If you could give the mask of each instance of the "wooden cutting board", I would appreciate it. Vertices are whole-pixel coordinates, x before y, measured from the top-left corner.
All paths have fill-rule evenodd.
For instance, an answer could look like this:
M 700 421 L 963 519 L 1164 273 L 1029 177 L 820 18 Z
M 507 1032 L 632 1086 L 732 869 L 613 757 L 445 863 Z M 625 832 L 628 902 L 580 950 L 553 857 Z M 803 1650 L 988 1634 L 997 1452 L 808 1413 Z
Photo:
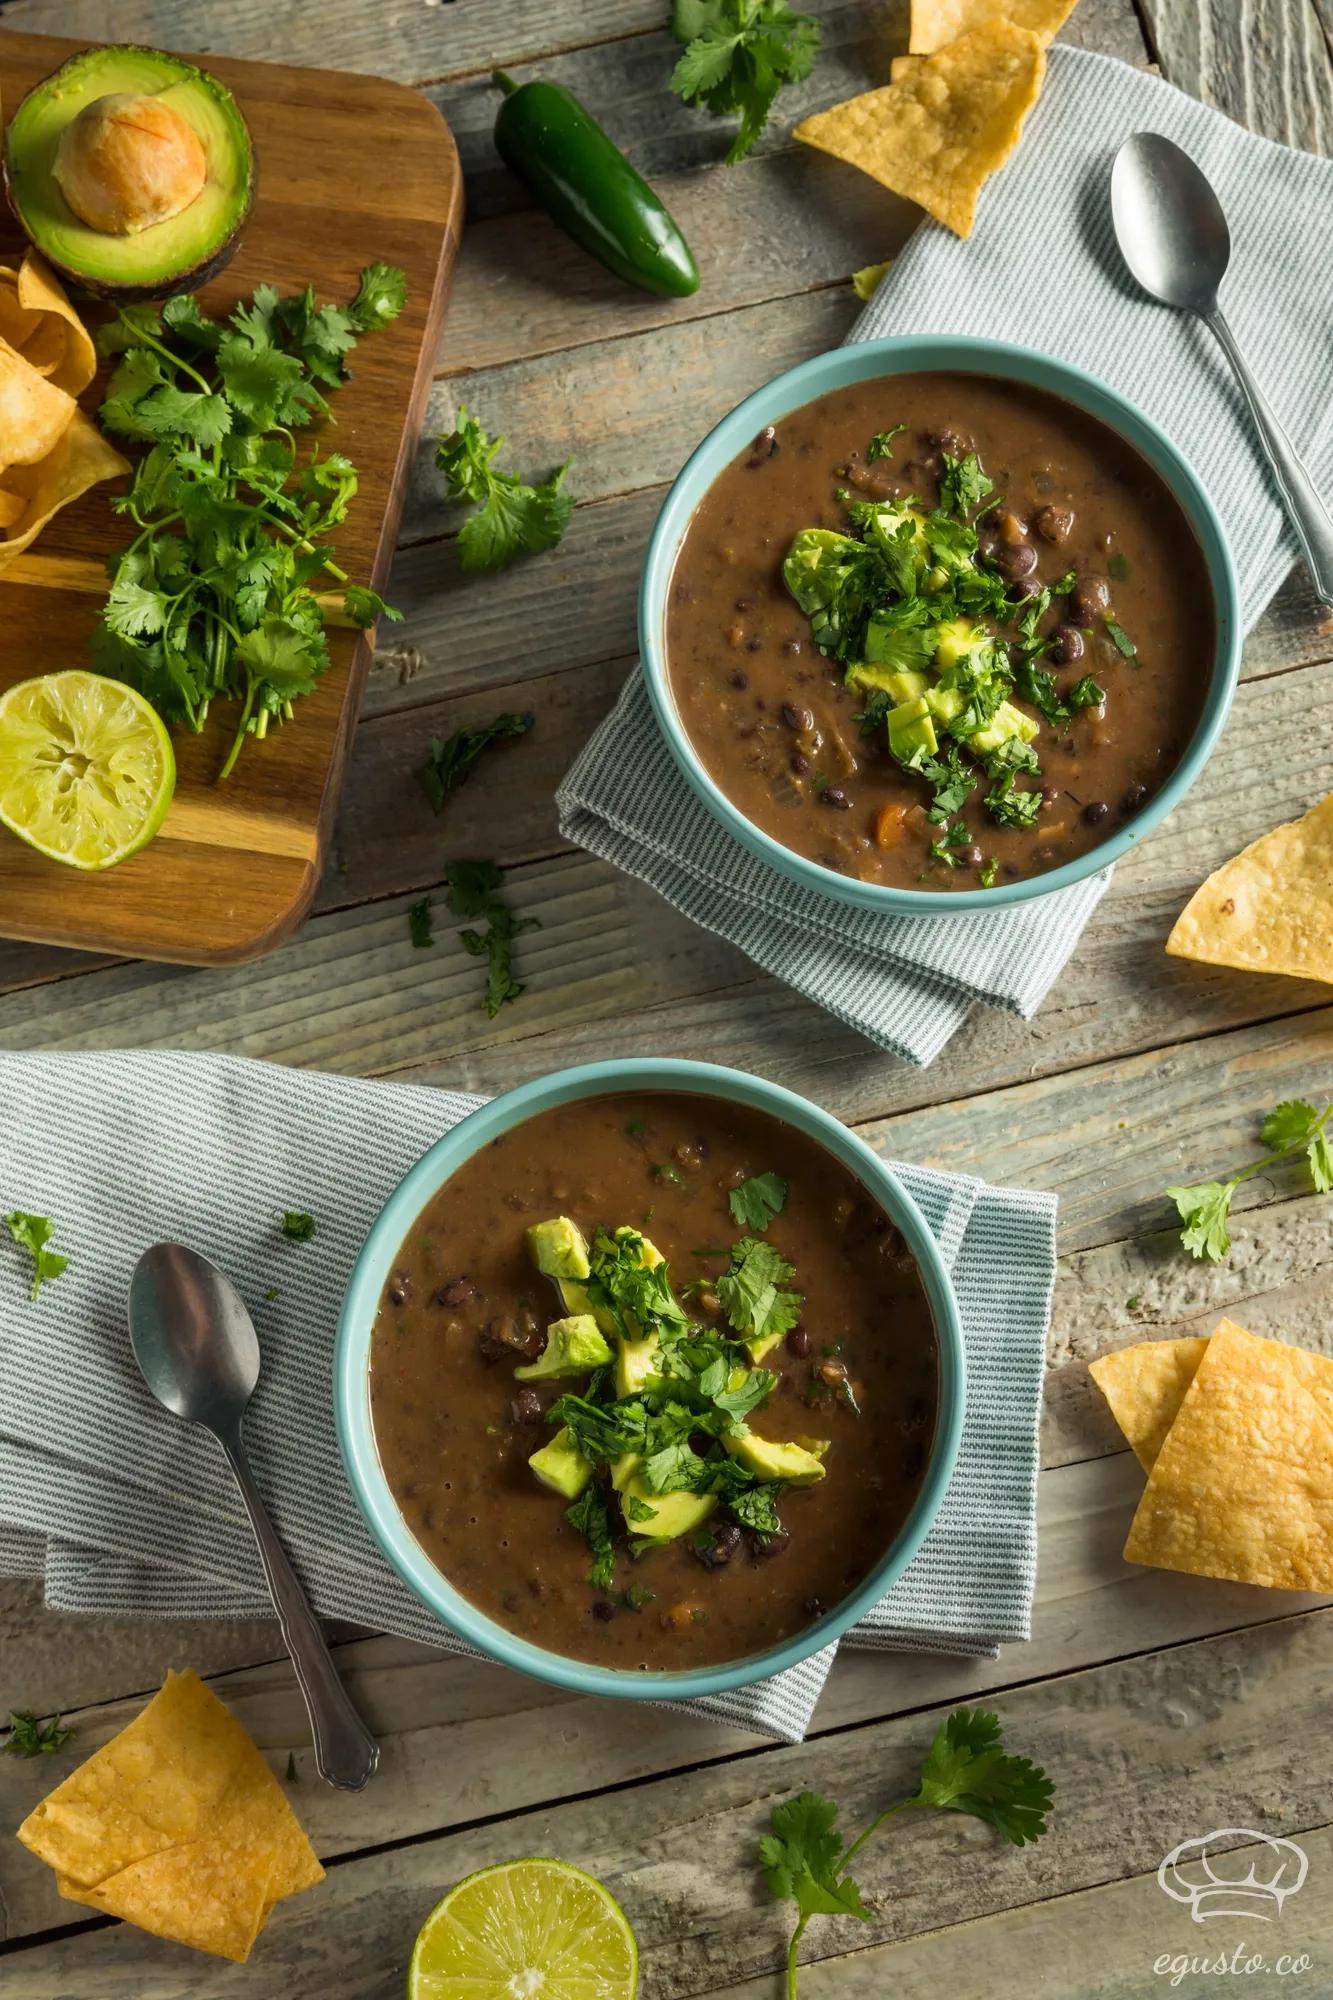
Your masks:
M 312 283 L 320 300 L 350 300 L 362 266 L 380 260 L 407 270 L 408 304 L 395 323 L 364 338 L 353 358 L 354 378 L 333 398 L 337 446 L 359 469 L 360 489 L 336 547 L 348 576 L 384 591 L 440 334 L 462 218 L 462 179 L 452 134 L 428 99 L 397 83 L 350 74 L 208 58 L 197 59 L 230 87 L 249 123 L 258 159 L 257 195 L 241 246 L 228 268 L 199 294 L 206 310 L 224 310 L 265 281 L 287 294 Z M 0 935 L 189 964 L 226 964 L 258 956 L 283 942 L 302 921 L 319 879 L 371 654 L 368 636 L 330 628 L 331 669 L 285 727 L 246 747 L 226 784 L 214 783 L 234 727 L 232 703 L 221 708 L 200 737 L 176 731 L 179 785 L 164 829 L 145 851 L 107 873 L 87 876 L 44 859 L 0 829 Z M 106 589 L 100 563 L 126 540 L 126 525 L 108 509 L 109 483 L 64 511 L 0 583 L 0 688 L 45 671 L 84 664 Z M 0 104 L 6 109 L 83 43 L 0 30 Z M 16 263 L 22 240 L 6 210 L 0 217 L 0 262 Z M 95 408 L 96 386 L 80 400 Z

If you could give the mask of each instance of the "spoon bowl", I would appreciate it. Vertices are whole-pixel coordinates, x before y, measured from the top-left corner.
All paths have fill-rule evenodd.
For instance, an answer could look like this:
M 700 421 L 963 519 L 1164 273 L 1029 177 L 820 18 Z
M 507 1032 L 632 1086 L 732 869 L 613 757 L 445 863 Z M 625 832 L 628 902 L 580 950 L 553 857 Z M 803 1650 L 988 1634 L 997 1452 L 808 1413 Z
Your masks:
M 1205 314 L 1216 306 L 1218 289 L 1230 262 L 1231 244 L 1228 223 L 1215 191 L 1196 163 L 1174 142 L 1157 133 L 1139 132 L 1126 139 L 1115 156 L 1111 180 L 1111 208 L 1117 240 L 1130 271 L 1143 288 L 1162 303 Z
M 242 1299 L 225 1275 L 205 1257 L 178 1243 L 159 1243 L 143 1254 L 132 1275 L 129 1300 L 129 1326 L 132 1349 L 146 1384 L 158 1401 L 179 1417 L 216 1431 L 237 1428 L 259 1380 L 260 1352 L 256 1330 Z

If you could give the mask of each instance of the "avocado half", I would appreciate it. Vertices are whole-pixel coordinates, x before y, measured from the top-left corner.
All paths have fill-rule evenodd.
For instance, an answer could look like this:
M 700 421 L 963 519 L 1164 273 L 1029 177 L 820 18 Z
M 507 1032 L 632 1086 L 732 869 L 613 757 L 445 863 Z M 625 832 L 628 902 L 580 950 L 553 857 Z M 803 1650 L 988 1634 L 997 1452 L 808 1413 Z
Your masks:
M 10 206 L 33 247 L 70 283 L 97 296 L 126 302 L 198 287 L 225 265 L 234 252 L 251 205 L 255 179 L 254 151 L 247 125 L 230 91 L 212 75 L 170 54 L 134 44 L 94 47 L 72 57 L 23 97 L 8 125 L 2 166 Z M 82 150 L 80 171 L 95 178 L 101 160 L 122 161 L 141 141 L 132 114 L 134 99 L 153 99 L 157 125 L 167 125 L 183 140 L 202 180 L 177 212 L 141 224 L 131 219 L 118 229 L 93 226 L 72 208 L 61 184 L 69 181 L 70 128 L 85 114 L 74 140 L 95 136 Z M 95 124 L 109 100 L 113 117 L 117 106 L 130 107 L 115 137 L 115 153 L 99 152 Z M 142 141 L 142 161 L 130 161 L 141 182 L 150 180 L 160 151 L 156 131 Z

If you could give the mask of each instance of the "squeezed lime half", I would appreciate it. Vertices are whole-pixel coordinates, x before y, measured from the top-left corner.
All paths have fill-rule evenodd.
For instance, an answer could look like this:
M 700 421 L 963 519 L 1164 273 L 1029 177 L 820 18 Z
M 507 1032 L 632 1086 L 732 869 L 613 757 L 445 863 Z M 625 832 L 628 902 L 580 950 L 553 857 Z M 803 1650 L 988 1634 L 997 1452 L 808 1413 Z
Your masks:
M 526 1858 L 493 1866 L 465 1878 L 436 1905 L 418 1935 L 409 1970 L 407 2000 L 634 2000 L 638 1982 L 638 1954 L 634 1935 L 619 1905 L 600 1882 L 584 1871 L 555 1860 Z
M 142 848 L 161 827 L 175 790 L 175 760 L 170 738 L 161 718 L 142 696 L 126 685 L 83 670 L 68 670 L 24 681 L 0 695 L 0 822 L 44 856 L 83 871 L 107 870 Z

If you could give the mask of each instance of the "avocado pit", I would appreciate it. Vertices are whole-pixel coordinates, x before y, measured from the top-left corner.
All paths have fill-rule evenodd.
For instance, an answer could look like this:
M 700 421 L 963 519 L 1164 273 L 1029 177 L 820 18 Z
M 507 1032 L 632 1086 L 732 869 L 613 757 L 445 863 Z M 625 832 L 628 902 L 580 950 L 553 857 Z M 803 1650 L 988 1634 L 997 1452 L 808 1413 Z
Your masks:
M 114 92 L 92 100 L 73 119 L 60 138 L 52 171 L 70 208 L 89 227 L 105 234 L 128 236 L 178 215 L 197 199 L 206 184 L 208 167 L 204 146 L 193 127 L 177 111 L 151 94 Z

